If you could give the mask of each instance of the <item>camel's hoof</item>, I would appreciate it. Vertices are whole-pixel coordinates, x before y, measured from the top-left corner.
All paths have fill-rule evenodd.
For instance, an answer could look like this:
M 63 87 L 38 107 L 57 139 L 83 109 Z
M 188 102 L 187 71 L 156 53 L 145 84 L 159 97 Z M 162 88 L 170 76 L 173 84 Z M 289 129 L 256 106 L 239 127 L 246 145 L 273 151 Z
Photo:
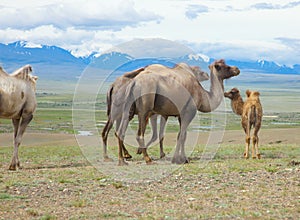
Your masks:
M 108 157 L 104 157 L 104 162 L 113 162 L 113 159 L 112 159 Z
M 146 161 L 147 166 L 148 165 L 152 165 L 157 164 L 157 163 L 151 160 L 152 161 Z
M 129 164 L 123 160 L 119 160 L 118 166 L 122 166 L 127 165 Z
M 133 157 L 128 153 L 124 155 L 124 158 L 127 160 L 131 159 Z
M 261 159 L 261 155 L 259 154 L 257 154 L 257 158 L 260 159 Z
M 147 164 L 151 164 L 153 162 L 151 158 L 149 156 L 145 156 L 144 159 L 146 163 Z
M 248 156 L 245 152 L 244 154 L 244 158 L 247 159 L 249 159 L 249 154 Z
M 164 152 L 160 155 L 160 159 L 161 159 L 165 157 L 165 153 Z
M 142 154 L 142 148 L 138 148 L 137 150 L 137 154 Z
M 171 162 L 177 164 L 184 164 L 189 163 L 189 160 L 185 157 L 181 157 L 177 158 L 173 157 Z
M 15 171 L 16 169 L 16 165 L 10 165 L 9 168 L 9 170 Z

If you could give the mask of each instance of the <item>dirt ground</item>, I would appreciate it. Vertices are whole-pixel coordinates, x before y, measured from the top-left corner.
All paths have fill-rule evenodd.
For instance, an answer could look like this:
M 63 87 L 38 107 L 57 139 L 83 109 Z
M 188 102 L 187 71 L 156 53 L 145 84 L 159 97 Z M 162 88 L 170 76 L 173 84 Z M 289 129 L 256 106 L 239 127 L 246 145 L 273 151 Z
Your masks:
M 24 137 L 22 141 L 22 146 L 55 146 L 59 145 L 66 146 L 76 146 L 77 144 L 75 136 L 71 134 L 41 133 L 25 133 Z M 261 145 L 273 143 L 298 144 L 300 144 L 300 128 L 283 128 L 281 129 L 262 129 L 259 134 L 260 140 Z M 224 133 L 222 144 L 243 144 L 245 136 L 243 130 L 229 130 Z M 0 146 L 12 146 L 12 134 L 4 133 L 6 134 L 1 133 L 0 136 L 1 141 Z M 165 141 L 165 145 L 174 145 L 175 147 L 177 133 L 170 133 L 166 135 Z M 209 133 L 207 132 L 203 132 L 199 134 L 198 144 L 205 144 L 207 141 Z M 113 145 L 117 145 L 116 139 L 111 135 L 109 139 L 109 144 Z
M 25 164 L 26 168 L 12 172 L 7 170 L 8 164 L 0 163 L 0 219 L 157 219 L 300 219 L 300 155 L 295 155 L 294 162 L 288 163 L 280 158 L 267 158 L 260 160 L 245 160 L 239 157 L 212 161 L 207 169 L 199 171 L 196 163 L 192 162 L 163 179 L 149 183 L 139 184 L 125 184 L 111 180 L 102 174 L 87 162 L 82 161 L 78 162 L 76 158 L 81 158 L 80 151 L 74 154 L 74 159 L 62 156 L 57 161 L 56 166 L 45 166 L 39 167 L 33 164 Z M 22 145 L 27 146 L 53 147 L 58 146 L 78 146 L 74 135 L 64 134 L 26 133 Z M 267 129 L 260 131 L 261 145 L 269 145 L 276 144 L 300 146 L 300 129 Z M 243 146 L 244 134 L 239 130 L 225 132 L 222 144 L 227 145 L 233 145 L 238 144 Z M 10 146 L 12 142 L 11 134 L 0 134 L 1 146 Z M 176 134 L 167 134 L 165 145 L 171 145 L 175 144 Z M 199 144 L 205 143 L 208 134 L 203 133 L 199 139 Z M 110 144 L 115 143 L 115 138 L 111 135 Z M 75 147 L 69 147 L 70 152 Z

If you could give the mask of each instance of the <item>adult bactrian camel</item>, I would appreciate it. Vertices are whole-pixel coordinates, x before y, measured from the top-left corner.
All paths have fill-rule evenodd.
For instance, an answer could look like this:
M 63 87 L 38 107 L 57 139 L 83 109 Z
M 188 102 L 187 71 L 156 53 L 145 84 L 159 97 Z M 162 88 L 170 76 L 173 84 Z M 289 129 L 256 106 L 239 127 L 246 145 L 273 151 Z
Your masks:
M 103 155 L 105 161 L 111 161 L 107 154 L 107 142 L 108 134 L 116 120 L 116 130 L 118 130 L 121 121 L 124 104 L 125 92 L 127 87 L 131 80 L 146 69 L 140 68 L 131 72 L 126 73 L 122 76 L 117 78 L 113 84 L 110 87 L 107 93 L 107 113 L 108 119 L 102 132 L 103 148 Z M 195 66 L 190 66 L 184 63 L 180 63 L 175 66 L 172 70 L 177 71 L 186 71 L 192 73 L 196 78 L 199 82 L 204 81 L 209 79 L 209 75 L 205 72 L 202 71 L 199 67 Z M 167 118 L 161 117 L 160 124 L 159 140 L 160 146 L 160 156 L 161 158 L 165 156 L 163 149 L 164 130 Z M 147 143 L 146 147 L 150 146 L 157 138 L 157 115 L 152 115 L 150 118 L 152 129 L 152 136 L 148 143 Z M 122 148 L 124 152 L 124 158 L 131 158 L 131 156 L 128 152 L 123 143 Z M 129 121 L 133 118 L 133 114 L 129 120 Z M 142 153 L 139 149 L 137 153 Z M 133 108 L 131 111 L 135 111 Z
M 36 106 L 36 98 L 35 94 L 37 77 L 31 75 L 32 69 L 31 65 L 26 65 L 16 71 L 10 75 L 8 74 L 0 67 L 0 118 L 12 119 L 13 127 L 14 125 L 14 149 L 11 163 L 9 167 L 10 170 L 16 170 L 17 167 L 20 167 L 20 164 L 18 156 L 18 148 L 21 142 L 21 140 L 27 126 L 33 118 L 33 114 L 35 110 Z
M 122 144 L 129 121 L 131 104 L 134 103 L 138 116 L 139 124 L 137 138 L 139 145 L 142 150 L 146 163 L 151 163 L 152 161 L 148 155 L 144 142 L 144 134 L 148 117 L 154 114 L 161 114 L 163 117 L 174 116 L 178 117 L 180 128 L 177 139 L 176 149 L 171 162 L 180 164 L 188 162 L 185 152 L 184 145 L 186 137 L 186 131 L 188 126 L 196 114 L 197 110 L 203 112 L 210 112 L 216 109 L 220 104 L 224 96 L 224 91 L 223 80 L 237 75 L 241 72 L 237 67 L 233 67 L 226 65 L 224 60 L 217 60 L 209 66 L 211 74 L 210 75 L 211 84 L 210 91 L 206 91 L 196 79 L 189 74 L 182 72 L 174 72 L 165 67 L 149 66 L 142 73 L 135 77 L 127 88 L 126 93 L 126 102 L 123 113 L 121 126 L 118 131 L 119 141 L 119 165 L 126 164 L 123 157 Z
M 238 89 L 234 88 L 229 91 L 224 93 L 224 96 L 231 100 L 231 105 L 232 109 L 236 114 L 241 116 L 241 123 L 246 135 L 245 144 L 245 150 L 244 157 L 248 159 L 249 157 L 250 135 L 251 127 L 254 128 L 252 140 L 253 143 L 252 148 L 252 158 L 256 158 L 256 156 L 259 160 L 261 156 L 258 149 L 258 139 L 259 141 L 258 134 L 259 130 L 260 130 L 263 112 L 259 97 L 259 92 L 246 90 L 247 99 L 244 103 L 242 98 Z

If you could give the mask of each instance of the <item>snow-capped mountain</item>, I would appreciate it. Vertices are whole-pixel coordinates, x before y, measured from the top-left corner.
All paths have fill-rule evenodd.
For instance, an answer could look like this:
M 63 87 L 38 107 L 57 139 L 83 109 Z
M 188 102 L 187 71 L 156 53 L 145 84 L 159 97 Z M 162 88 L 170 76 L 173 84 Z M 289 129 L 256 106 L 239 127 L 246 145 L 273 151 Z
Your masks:
M 118 68 L 121 71 L 129 71 L 141 67 L 155 63 L 159 63 L 171 67 L 180 62 L 185 62 L 191 65 L 196 65 L 207 71 L 207 67 L 214 59 L 202 54 L 188 54 L 184 56 L 176 58 L 151 58 L 137 59 L 131 55 L 118 52 L 111 52 L 104 54 L 100 54 L 96 52 L 87 57 L 74 57 L 71 52 L 56 46 L 39 45 L 21 41 L 8 44 L 0 44 L 0 64 L 7 72 L 11 72 L 23 65 L 27 64 L 31 64 L 39 77 L 44 79 L 75 80 L 88 65 L 90 65 L 96 68 L 114 70 Z M 238 66 L 242 71 L 266 73 L 289 74 L 300 74 L 300 64 L 296 64 L 291 67 L 280 65 L 272 61 L 261 60 L 255 61 L 248 60 L 246 61 L 232 60 L 224 58 L 228 64 Z

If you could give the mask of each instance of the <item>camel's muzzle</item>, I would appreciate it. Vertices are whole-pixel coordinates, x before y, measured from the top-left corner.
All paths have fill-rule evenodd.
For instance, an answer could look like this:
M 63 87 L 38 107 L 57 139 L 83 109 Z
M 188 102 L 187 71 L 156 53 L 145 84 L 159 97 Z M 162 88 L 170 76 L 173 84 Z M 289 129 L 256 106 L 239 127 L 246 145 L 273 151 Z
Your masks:
M 239 68 L 235 67 L 233 71 L 234 76 L 236 76 L 240 74 L 240 72 Z

